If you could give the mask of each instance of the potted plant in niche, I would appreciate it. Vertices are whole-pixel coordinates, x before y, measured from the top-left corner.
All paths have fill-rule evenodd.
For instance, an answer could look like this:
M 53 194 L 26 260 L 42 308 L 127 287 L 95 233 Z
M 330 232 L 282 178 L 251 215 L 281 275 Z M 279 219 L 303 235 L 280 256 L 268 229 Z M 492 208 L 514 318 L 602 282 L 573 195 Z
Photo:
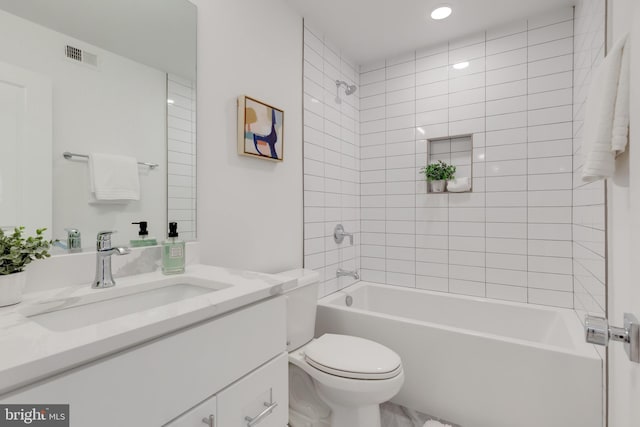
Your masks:
M 0 228 L 0 307 L 19 303 L 22 299 L 22 295 L 26 281 L 26 274 L 25 267 L 35 259 L 42 259 L 50 257 L 49 250 L 51 246 L 51 241 L 45 240 L 43 233 L 46 229 L 40 229 L 36 230 L 36 236 L 23 237 L 24 227 L 14 228 L 13 233 L 8 233 Z
M 440 160 L 437 162 L 430 164 L 421 169 L 421 173 L 425 175 L 426 180 L 431 184 L 431 191 L 435 193 L 440 193 L 445 191 L 446 181 L 452 179 L 454 176 L 456 171 L 456 167 L 448 164 Z

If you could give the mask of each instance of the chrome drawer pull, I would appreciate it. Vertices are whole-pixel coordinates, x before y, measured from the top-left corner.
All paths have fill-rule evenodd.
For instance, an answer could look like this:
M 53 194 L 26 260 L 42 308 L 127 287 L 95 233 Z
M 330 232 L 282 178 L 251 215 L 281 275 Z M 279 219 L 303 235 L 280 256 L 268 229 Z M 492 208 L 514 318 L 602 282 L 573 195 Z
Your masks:
M 207 418 L 203 418 L 202 421 L 205 424 L 209 427 L 215 427 L 215 420 L 214 415 L 209 415 L 209 417 Z
M 247 423 L 247 427 L 252 427 L 256 425 L 262 421 L 266 417 L 271 414 L 274 409 L 278 406 L 277 402 L 270 404 L 266 402 L 263 405 L 267 407 L 258 415 L 254 419 L 246 415 L 245 420 Z

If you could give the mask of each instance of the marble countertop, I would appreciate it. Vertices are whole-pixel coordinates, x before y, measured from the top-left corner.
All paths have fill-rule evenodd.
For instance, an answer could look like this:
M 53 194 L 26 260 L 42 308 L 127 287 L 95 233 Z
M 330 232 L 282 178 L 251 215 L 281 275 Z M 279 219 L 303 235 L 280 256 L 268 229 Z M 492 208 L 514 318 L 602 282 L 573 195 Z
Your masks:
M 28 317 L 46 302 L 90 297 L 104 293 L 101 297 L 109 298 L 108 292 L 119 292 L 139 284 L 164 280 L 168 277 L 157 272 L 119 278 L 115 287 L 101 290 L 91 289 L 90 284 L 26 294 L 22 303 L 8 307 L 0 308 L 0 395 L 47 377 L 200 322 L 279 294 L 296 286 L 296 280 L 289 277 L 234 270 L 202 265 L 190 265 L 182 277 L 186 283 L 189 278 L 212 281 L 232 286 L 212 292 L 100 322 L 65 331 L 54 331 L 46 328 Z

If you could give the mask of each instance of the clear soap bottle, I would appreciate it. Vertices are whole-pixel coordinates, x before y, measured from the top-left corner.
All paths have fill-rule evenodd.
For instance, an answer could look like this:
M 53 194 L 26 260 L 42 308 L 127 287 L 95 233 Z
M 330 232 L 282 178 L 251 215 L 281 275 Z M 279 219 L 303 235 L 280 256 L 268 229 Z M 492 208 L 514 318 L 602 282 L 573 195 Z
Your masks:
M 134 222 L 131 224 L 139 225 L 138 239 L 130 240 L 130 247 L 144 247 L 153 246 L 157 245 L 157 239 L 149 237 L 148 226 L 148 221 L 141 221 L 139 222 Z
M 179 274 L 185 272 L 185 242 L 178 239 L 177 222 L 169 222 L 169 232 L 167 240 L 163 243 L 162 254 L 162 272 L 167 275 L 172 274 Z

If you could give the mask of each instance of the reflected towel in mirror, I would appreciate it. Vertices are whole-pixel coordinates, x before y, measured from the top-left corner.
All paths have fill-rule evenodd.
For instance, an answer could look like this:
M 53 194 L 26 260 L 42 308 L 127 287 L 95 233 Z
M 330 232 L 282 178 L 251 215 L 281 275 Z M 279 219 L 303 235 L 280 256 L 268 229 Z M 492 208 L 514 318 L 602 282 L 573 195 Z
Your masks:
M 133 200 L 140 200 L 140 188 L 138 166 L 137 161 L 134 157 L 109 154 L 95 153 L 90 153 L 89 158 L 89 167 L 91 196 L 90 203 L 121 201 L 125 202 Z

